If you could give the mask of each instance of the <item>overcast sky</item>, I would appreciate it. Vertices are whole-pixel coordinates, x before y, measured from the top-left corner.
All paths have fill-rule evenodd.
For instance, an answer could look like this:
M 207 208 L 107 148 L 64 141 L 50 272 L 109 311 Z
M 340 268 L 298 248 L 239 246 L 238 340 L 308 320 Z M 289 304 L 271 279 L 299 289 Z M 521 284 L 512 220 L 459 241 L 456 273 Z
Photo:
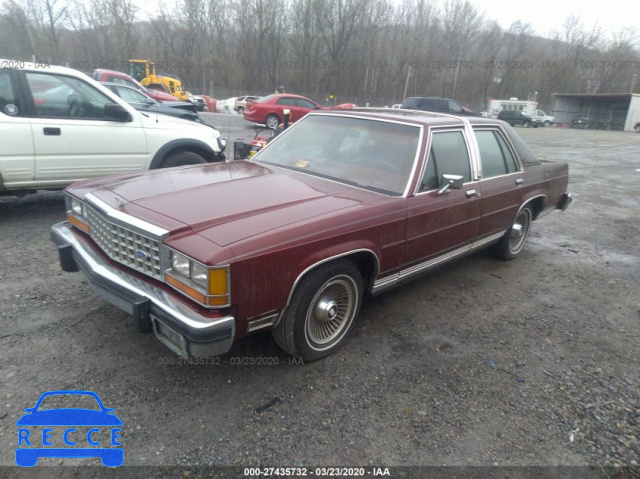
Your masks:
M 480 10 L 484 10 L 487 17 L 498 21 L 502 27 L 507 28 L 518 19 L 524 23 L 530 23 L 539 35 L 548 36 L 553 29 L 561 30 L 564 19 L 572 13 L 580 14 L 582 21 L 589 27 L 597 22 L 607 34 L 625 27 L 637 27 L 640 31 L 640 3 L 635 0 L 525 0 L 468 0 Z

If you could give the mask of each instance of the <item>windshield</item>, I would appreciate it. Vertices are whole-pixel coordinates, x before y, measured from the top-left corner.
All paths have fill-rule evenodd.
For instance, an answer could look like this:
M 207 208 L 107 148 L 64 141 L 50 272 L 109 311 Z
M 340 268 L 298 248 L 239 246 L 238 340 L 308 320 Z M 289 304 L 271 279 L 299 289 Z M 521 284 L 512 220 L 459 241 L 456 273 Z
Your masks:
M 325 115 L 311 115 L 306 117 L 284 134 L 276 139 L 254 157 L 253 161 L 298 171 L 394 196 L 400 196 L 404 193 L 416 159 L 421 130 L 419 126 L 384 121 Z

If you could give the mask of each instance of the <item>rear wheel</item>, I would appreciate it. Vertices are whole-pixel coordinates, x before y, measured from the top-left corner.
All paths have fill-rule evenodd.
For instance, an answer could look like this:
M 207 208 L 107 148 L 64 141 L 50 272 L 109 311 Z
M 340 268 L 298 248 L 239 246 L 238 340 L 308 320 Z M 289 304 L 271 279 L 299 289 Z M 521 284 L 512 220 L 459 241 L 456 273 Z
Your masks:
M 330 355 L 343 345 L 355 322 L 362 300 L 362 279 L 358 270 L 350 261 L 340 260 L 319 267 L 307 275 L 296 288 L 287 311 L 281 321 L 274 328 L 272 332 L 275 340 L 281 348 L 291 355 L 299 357 L 306 361 L 313 361 Z
M 547 120 L 547 121 L 544 122 L 544 127 L 549 127 L 551 126 L 551 122 Z
M 172 167 L 189 165 L 206 163 L 205 159 L 199 155 L 195 153 L 187 151 L 183 151 L 174 154 L 166 158 L 161 164 L 161 168 L 165 168 Z
M 523 249 L 528 237 L 533 219 L 533 214 L 531 206 L 527 205 L 519 212 L 517 218 L 498 243 L 491 247 L 491 253 L 497 258 L 505 260 L 510 260 L 516 258 Z
M 268 128 L 273 129 L 277 129 L 278 125 L 280 124 L 280 120 L 278 116 L 274 114 L 271 114 L 267 116 L 265 120 L 265 124 Z
M 532 124 L 529 121 L 525 121 L 523 124 L 523 127 L 527 128 Z
M 245 110 L 245 108 L 241 106 L 240 105 L 237 109 L 237 112 L 241 115 L 243 115 Z

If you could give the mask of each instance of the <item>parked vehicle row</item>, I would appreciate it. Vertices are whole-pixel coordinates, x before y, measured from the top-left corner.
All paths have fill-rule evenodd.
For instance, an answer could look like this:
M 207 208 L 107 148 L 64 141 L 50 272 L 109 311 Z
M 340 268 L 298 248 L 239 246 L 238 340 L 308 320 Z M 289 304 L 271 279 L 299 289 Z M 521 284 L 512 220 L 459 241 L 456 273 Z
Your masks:
M 217 130 L 207 125 L 155 113 L 151 114 L 137 110 L 108 88 L 76 70 L 60 67 L 39 68 L 36 64 L 25 63 L 22 68 L 0 68 L 0 143 L 4 146 L 0 150 L 0 194 L 22 194 L 39 189 L 60 189 L 78 180 L 125 172 L 129 173 L 143 170 L 224 160 L 226 143 Z M 184 109 L 187 114 L 195 113 Z M 4 64 L 14 64 L 5 60 Z

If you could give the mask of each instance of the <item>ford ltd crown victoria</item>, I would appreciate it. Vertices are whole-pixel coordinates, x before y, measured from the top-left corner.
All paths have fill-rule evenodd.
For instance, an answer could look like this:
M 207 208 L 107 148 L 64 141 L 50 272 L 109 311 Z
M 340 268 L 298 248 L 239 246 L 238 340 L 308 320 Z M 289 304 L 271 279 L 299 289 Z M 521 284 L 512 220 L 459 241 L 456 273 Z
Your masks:
M 522 252 L 534 220 L 554 210 L 565 210 L 570 202 L 567 164 L 538 160 L 510 125 L 498 120 L 403 110 L 315 111 L 276 138 L 250 160 L 181 167 L 79 182 L 66 189 L 67 220 L 51 228 L 63 271 L 82 271 L 105 299 L 131 314 L 140 332 L 154 332 L 158 339 L 182 357 L 216 356 L 228 352 L 236 340 L 270 328 L 277 343 L 291 355 L 310 361 L 327 356 L 343 345 L 354 326 L 363 298 L 384 291 L 463 255 L 488 247 L 499 259 L 512 260 Z

